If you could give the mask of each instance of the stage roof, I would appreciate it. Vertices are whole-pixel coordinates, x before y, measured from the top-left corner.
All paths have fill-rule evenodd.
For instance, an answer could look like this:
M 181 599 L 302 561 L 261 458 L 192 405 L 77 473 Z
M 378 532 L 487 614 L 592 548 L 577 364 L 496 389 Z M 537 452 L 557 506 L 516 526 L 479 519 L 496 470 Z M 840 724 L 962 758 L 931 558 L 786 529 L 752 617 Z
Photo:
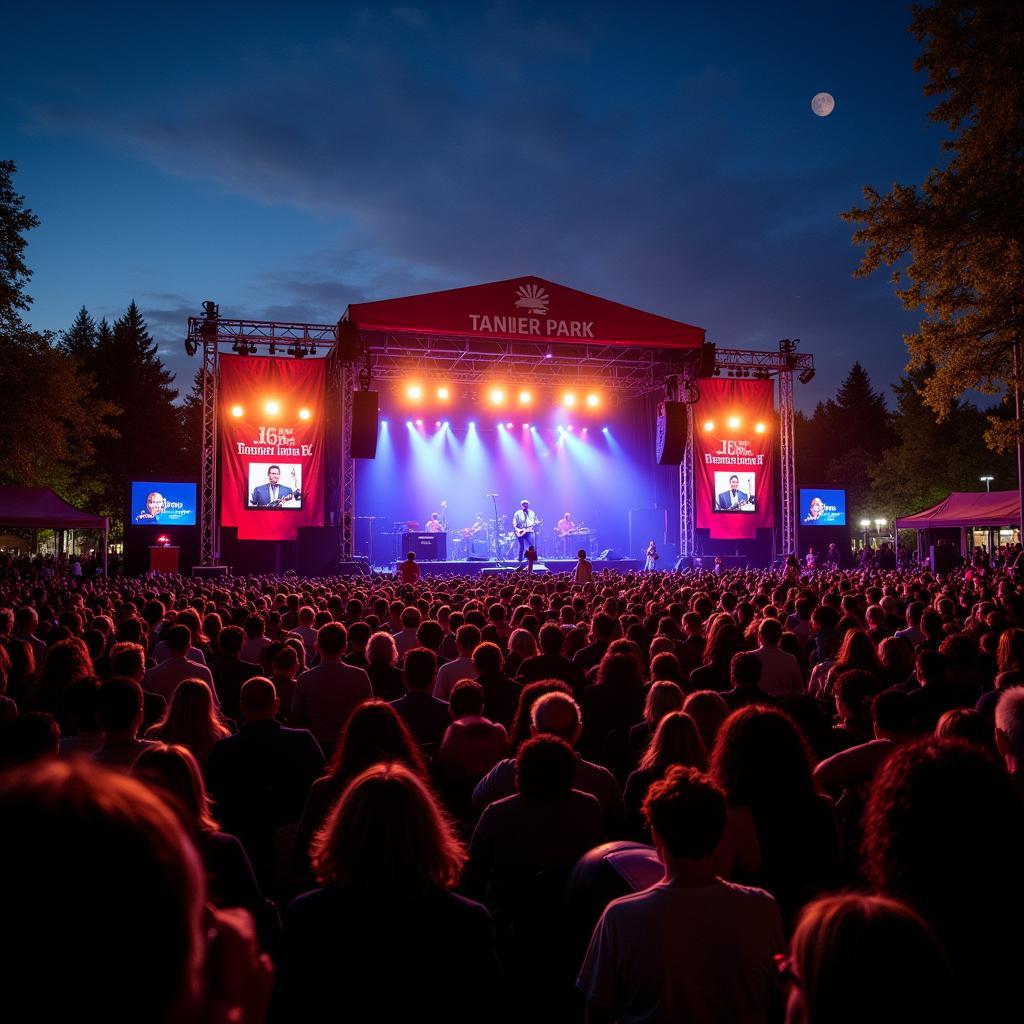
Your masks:
M 704 343 L 704 329 L 653 314 L 532 276 L 424 294 L 350 305 L 345 316 L 363 331 L 394 332 L 429 335 L 625 346 L 668 349 L 692 349 Z
M 0 487 L 0 525 L 9 526 L 52 528 L 59 529 L 106 529 L 107 519 L 77 509 L 64 501 L 48 488 Z
M 914 514 L 896 519 L 896 527 L 900 529 L 919 529 L 957 527 L 993 527 L 1008 526 L 1019 523 L 1021 509 L 1018 491 L 977 492 L 954 492 L 932 507 Z

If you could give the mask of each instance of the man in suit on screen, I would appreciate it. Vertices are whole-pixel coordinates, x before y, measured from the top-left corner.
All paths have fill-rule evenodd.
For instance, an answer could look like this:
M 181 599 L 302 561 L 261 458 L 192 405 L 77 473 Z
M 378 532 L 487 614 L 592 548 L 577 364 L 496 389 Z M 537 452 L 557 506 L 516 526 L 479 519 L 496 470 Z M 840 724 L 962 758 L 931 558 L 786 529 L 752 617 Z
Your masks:
M 729 476 L 729 490 L 721 493 L 717 497 L 717 509 L 721 511 L 738 511 L 750 500 L 748 495 L 739 489 L 739 478 L 736 474 Z
M 253 490 L 250 504 L 255 507 L 278 507 L 280 503 L 292 497 L 293 493 L 292 489 L 279 483 L 281 472 L 280 467 L 272 464 L 268 469 L 268 483 L 257 487 Z

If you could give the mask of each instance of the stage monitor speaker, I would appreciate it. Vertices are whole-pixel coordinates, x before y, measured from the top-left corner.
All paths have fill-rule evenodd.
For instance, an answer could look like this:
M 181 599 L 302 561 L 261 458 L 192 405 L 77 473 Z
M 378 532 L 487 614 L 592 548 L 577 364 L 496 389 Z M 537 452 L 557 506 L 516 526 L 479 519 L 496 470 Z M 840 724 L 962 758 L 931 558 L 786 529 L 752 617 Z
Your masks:
M 336 329 L 338 355 L 342 362 L 350 363 L 355 362 L 361 358 L 363 351 L 363 343 L 357 325 L 347 320 L 340 320 Z
M 357 391 L 352 393 L 352 422 L 350 452 L 352 458 L 374 459 L 376 455 L 378 434 L 379 396 L 376 391 Z
M 603 561 L 622 560 L 627 560 L 628 556 L 624 555 L 613 548 L 609 548 L 602 551 L 599 556 L 599 560 Z
M 697 373 L 698 378 L 709 378 L 713 376 L 716 362 L 716 345 L 713 343 L 704 343 L 701 347 L 699 354 Z
M 192 578 L 210 578 L 225 577 L 230 575 L 231 571 L 230 566 L 220 565 L 215 565 L 211 566 L 192 566 Z
M 659 465 L 678 465 L 683 459 L 687 441 L 687 407 L 685 403 L 665 400 L 659 402 L 656 438 L 656 457 Z

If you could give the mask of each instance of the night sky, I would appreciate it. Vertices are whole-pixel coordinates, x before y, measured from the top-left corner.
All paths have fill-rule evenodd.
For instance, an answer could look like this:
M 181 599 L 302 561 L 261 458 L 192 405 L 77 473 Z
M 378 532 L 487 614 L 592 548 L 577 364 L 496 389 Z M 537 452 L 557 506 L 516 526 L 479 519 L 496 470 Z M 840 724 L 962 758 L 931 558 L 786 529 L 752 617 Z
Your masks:
M 0 155 L 19 164 L 15 185 L 44 223 L 29 235 L 31 321 L 36 328 L 66 329 L 83 303 L 97 317 L 115 318 L 135 298 L 184 390 L 196 368 L 181 349 L 187 320 L 210 297 L 225 315 L 332 323 L 351 302 L 533 274 L 703 327 L 720 346 L 774 347 L 780 337 L 799 337 L 818 362 L 818 378 L 797 391 L 802 408 L 830 395 L 855 358 L 864 362 L 879 387 L 894 382 L 907 358 L 901 337 L 915 322 L 894 297 L 885 272 L 863 282 L 850 276 L 860 255 L 838 213 L 859 201 L 863 184 L 917 183 L 940 158 L 941 130 L 928 121 L 907 4 L 889 3 L 560 4 L 556 3 L 220 5 L 22 4 L 5 12 L 5 86 L 0 102 Z M 826 119 L 812 113 L 809 101 L 821 90 L 835 95 L 836 110 Z

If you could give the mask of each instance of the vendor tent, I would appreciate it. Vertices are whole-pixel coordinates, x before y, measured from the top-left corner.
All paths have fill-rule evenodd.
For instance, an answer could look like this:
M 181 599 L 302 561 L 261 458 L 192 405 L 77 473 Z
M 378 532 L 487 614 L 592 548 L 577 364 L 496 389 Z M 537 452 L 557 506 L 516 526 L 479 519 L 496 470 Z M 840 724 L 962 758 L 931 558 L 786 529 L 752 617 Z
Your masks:
M 897 519 L 895 524 L 898 529 L 911 529 L 922 530 L 955 527 L 997 528 L 1017 525 L 1020 521 L 1021 508 L 1018 490 L 1008 491 L 976 492 L 953 492 L 931 508 Z
M 109 532 L 109 518 L 90 514 L 78 509 L 64 501 L 48 488 L 12 487 L 0 487 L 0 526 L 7 526 L 62 529 L 101 530 L 104 535 L 104 576 L 107 572 L 107 559 Z

